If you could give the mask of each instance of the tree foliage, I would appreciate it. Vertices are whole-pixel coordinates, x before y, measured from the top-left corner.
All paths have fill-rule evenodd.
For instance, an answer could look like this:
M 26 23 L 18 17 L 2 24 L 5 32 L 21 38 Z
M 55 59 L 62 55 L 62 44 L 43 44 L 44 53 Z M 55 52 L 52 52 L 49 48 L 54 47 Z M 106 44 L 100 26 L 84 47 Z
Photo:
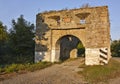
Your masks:
M 77 46 L 78 52 L 77 51 L 78 55 L 79 56 L 84 56 L 85 54 L 85 48 L 82 43 L 81 41 L 80 44 L 79 42 Z
M 120 40 L 114 40 L 113 42 L 112 40 L 111 46 L 111 50 L 112 56 L 119 57 L 120 57 Z
M 3 25 L 0 21 L 0 64 L 4 64 L 19 63 L 33 62 L 34 58 L 33 60 L 34 56 L 34 38 L 33 40 L 34 36 L 34 24 L 32 24 L 24 19 L 23 15 L 22 15 L 18 18 L 16 19 L 18 20 L 14 20 L 13 18 L 12 23 L 12 27 L 9 31 L 9 33 L 7 33 L 5 25 L 4 27 Z
M 0 64 L 3 60 L 3 55 L 5 55 L 6 47 L 7 49 L 6 42 L 7 44 L 8 35 L 6 25 L 5 27 L 1 21 L 0 24 Z
M 10 30 L 9 39 L 10 39 L 9 42 L 10 48 L 12 49 L 11 53 L 12 52 L 11 54 L 14 56 L 16 56 L 16 58 L 20 61 L 18 62 L 22 62 L 27 61 L 24 59 L 28 58 L 29 60 L 33 60 L 34 50 L 34 39 L 33 41 L 34 35 L 34 25 L 29 22 L 27 22 L 24 18 L 22 14 L 17 20 L 18 21 L 12 20 L 12 29 Z M 31 56 L 33 57 L 30 57 Z M 29 59 L 30 58 L 32 59 Z
M 7 35 L 6 26 L 3 26 L 2 22 L 0 22 L 0 42 L 2 42 L 6 40 L 7 39 Z
M 17 23 L 15 20 L 12 20 L 12 27 L 13 27 L 10 31 L 10 37 L 11 45 L 16 53 L 19 55 L 25 55 L 31 52 L 28 51 L 32 49 L 30 48 L 33 48 L 34 44 L 33 45 L 34 41 L 33 39 L 34 37 L 34 32 L 33 34 L 34 26 L 34 25 L 29 23 L 24 19 L 22 15 L 17 19 Z

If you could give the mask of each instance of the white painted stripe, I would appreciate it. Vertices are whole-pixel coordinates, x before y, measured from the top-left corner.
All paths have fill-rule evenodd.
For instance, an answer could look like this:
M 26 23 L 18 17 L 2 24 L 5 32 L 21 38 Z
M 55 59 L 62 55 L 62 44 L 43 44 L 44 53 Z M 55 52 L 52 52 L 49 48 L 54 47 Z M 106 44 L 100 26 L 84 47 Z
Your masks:
M 107 52 L 109 51 L 105 48 L 101 48 L 102 51 Z
M 100 53 L 100 55 L 106 58 L 107 58 L 107 55 L 106 55 L 102 53 Z
M 100 60 L 106 64 L 109 62 L 106 60 L 104 60 L 100 58 Z

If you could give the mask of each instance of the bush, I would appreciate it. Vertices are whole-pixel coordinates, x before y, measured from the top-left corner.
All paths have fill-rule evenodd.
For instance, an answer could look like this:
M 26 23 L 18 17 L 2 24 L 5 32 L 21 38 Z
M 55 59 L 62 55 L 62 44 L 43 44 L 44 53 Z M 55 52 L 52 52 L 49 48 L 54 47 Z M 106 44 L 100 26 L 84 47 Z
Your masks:
M 15 72 L 17 71 L 17 64 L 12 64 L 12 65 L 5 67 L 5 71 L 6 73 Z
M 120 40 L 114 40 L 113 42 L 112 40 L 111 46 L 111 50 L 112 56 L 119 57 L 120 57 Z

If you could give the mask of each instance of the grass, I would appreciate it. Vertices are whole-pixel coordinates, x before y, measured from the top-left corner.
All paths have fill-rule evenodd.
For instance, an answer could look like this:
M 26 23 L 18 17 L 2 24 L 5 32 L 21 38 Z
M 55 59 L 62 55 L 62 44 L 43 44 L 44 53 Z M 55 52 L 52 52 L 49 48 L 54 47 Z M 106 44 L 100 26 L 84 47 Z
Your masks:
M 0 67 L 0 81 L 6 79 L 10 78 L 10 77 L 18 74 L 22 74 L 27 72 L 31 72 L 45 68 L 50 66 L 54 63 L 48 62 L 38 62 L 40 63 L 36 63 L 32 64 L 34 63 L 30 64 L 32 63 L 22 64 L 15 64 L 7 65 L 3 67 Z
M 33 71 L 42 69 L 52 65 L 52 63 L 48 62 L 38 62 L 40 63 L 29 64 L 31 63 L 25 64 L 13 64 L 3 67 L 5 68 L 0 68 L 0 74 L 4 74 L 3 73 L 5 74 L 15 72 L 19 72 L 17 73 L 24 71 Z
M 108 65 L 105 65 L 101 66 L 103 65 L 89 66 L 84 66 L 84 70 L 80 72 L 78 72 L 78 73 L 83 75 L 86 81 L 92 84 L 95 84 L 99 82 L 107 82 L 105 83 L 109 82 L 107 80 L 118 77 L 119 75 L 120 77 L 120 62 L 116 61 L 112 59 L 112 61 L 111 59 Z
M 53 63 L 49 62 L 38 62 L 40 63 L 36 63 L 30 64 L 32 63 L 22 64 L 13 64 L 5 66 L 4 68 L 0 67 L 0 74 L 5 74 L 9 73 L 18 72 L 16 73 L 27 71 L 25 72 L 30 71 L 31 71 L 31 72 L 45 68 L 52 65 Z M 64 62 L 61 61 L 59 62 L 55 62 L 54 64 L 60 64 Z M 75 59 L 71 59 L 65 60 L 69 62 L 70 61 L 72 61 L 76 59 L 74 58 Z

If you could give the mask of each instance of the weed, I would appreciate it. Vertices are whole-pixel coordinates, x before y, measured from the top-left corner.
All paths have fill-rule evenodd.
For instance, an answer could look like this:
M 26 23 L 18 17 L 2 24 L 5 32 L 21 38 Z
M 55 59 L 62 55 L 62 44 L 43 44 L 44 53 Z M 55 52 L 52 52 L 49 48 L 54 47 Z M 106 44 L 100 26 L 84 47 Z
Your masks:
M 12 65 L 5 67 L 5 72 L 8 73 L 17 71 L 16 67 L 17 69 L 17 64 L 12 64 Z
M 23 64 L 15 64 L 7 65 L 6 67 L 2 68 L 0 68 L 0 73 L 4 72 L 7 73 L 17 72 L 22 71 L 33 71 L 45 68 L 53 64 L 49 62 L 38 62 L 40 63 L 29 64 L 31 63 Z

